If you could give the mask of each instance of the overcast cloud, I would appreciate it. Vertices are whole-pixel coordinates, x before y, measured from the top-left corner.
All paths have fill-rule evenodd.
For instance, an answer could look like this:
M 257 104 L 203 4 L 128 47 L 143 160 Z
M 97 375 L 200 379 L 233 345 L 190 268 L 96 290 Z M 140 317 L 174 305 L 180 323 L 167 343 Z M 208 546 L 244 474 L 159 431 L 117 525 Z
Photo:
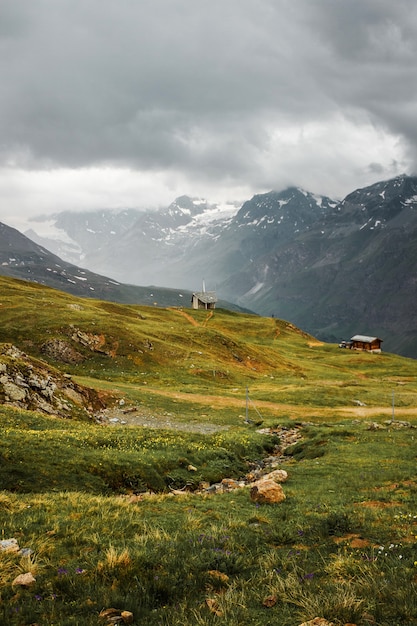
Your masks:
M 180 194 L 199 195 L 212 200 L 245 200 L 255 193 L 297 185 L 314 192 L 341 197 L 355 188 L 405 172 L 412 175 L 417 169 L 417 2 L 411 0 L 142 0 L 0 0 L 0 220 L 8 223 L 17 216 L 72 209 L 115 207 L 149 207 L 169 203 Z

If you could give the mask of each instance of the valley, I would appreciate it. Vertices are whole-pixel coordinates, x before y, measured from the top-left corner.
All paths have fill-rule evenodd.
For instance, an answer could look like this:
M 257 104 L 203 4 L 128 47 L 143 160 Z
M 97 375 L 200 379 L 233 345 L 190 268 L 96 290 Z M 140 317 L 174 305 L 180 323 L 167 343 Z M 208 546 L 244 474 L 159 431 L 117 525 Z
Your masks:
M 320 618 L 321 624 L 404 625 L 417 621 L 416 585 L 417 483 L 415 472 L 415 434 L 417 426 L 417 362 L 385 351 L 379 354 L 339 349 L 337 343 L 324 343 L 288 321 L 218 308 L 213 311 L 114 303 L 91 298 L 82 298 L 31 282 L 0 276 L 0 476 L 1 564 L 0 615 L 5 623 L 50 625 L 139 624 L 174 626 L 215 623 L 294 626 Z M 267 485 L 271 496 L 280 493 L 280 500 L 254 499 Z
M 188 306 L 192 292 L 200 289 L 203 279 L 209 290 L 216 290 L 221 307 L 286 319 L 323 341 L 337 343 L 359 333 L 383 338 L 385 350 L 415 358 L 417 354 L 417 330 L 414 312 L 416 303 L 415 273 L 417 178 L 410 176 L 399 176 L 352 192 L 342 200 L 334 200 L 295 187 L 256 195 L 242 204 L 215 205 L 200 199 L 183 196 L 157 211 L 128 209 L 120 211 L 100 210 L 81 213 L 64 212 L 28 223 L 27 234 L 33 241 L 4 228 L 0 233 L 0 270 L 2 274 L 35 281 L 79 295 L 121 302 L 162 306 Z

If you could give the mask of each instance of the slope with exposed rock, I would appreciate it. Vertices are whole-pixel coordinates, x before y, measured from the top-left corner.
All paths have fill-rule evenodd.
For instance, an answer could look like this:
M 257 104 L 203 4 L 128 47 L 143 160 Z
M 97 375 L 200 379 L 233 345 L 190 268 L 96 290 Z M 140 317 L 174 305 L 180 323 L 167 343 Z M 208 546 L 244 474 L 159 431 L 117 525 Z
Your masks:
M 97 411 L 101 411 L 111 400 L 110 396 L 74 382 L 70 376 L 52 368 L 46 362 L 30 357 L 13 344 L 0 344 L 0 403 L 22 409 L 39 411 L 51 415 L 68 418 L 77 416 L 83 418 L 93 418 Z

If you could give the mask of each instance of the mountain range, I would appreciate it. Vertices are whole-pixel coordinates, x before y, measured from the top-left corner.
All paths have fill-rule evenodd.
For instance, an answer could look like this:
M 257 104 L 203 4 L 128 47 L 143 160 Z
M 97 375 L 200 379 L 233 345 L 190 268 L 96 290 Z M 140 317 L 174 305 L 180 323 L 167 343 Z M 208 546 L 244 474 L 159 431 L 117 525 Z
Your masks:
M 178 290 L 200 290 L 203 278 L 209 289 L 216 289 L 220 298 L 261 315 L 283 318 L 325 341 L 338 342 L 357 333 L 381 337 L 384 341 L 383 349 L 417 358 L 417 323 L 415 313 L 417 301 L 417 178 L 403 175 L 352 192 L 340 201 L 314 194 L 295 187 L 256 195 L 242 205 L 218 205 L 185 196 L 176 199 L 169 207 L 156 211 L 123 210 L 119 211 L 103 210 L 77 213 L 65 212 L 32 220 L 26 231 L 28 260 L 24 260 L 13 247 L 5 248 L 5 224 L 0 231 L 0 273 L 32 279 L 64 289 L 77 287 L 84 295 L 130 302 L 178 304 Z M 155 289 L 169 288 L 167 299 L 155 298 Z M 33 258 L 35 244 L 40 258 L 36 274 Z M 154 285 L 141 293 L 136 285 Z M 69 264 L 62 275 L 63 262 Z M 146 292 L 148 301 L 141 299 Z

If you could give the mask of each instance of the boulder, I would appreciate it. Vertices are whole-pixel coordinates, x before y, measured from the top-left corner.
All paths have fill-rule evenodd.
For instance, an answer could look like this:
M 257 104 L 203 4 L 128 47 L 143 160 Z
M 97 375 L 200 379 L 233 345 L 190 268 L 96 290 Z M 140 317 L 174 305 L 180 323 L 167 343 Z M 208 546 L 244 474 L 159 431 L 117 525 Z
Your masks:
M 277 469 L 263 476 L 264 481 L 265 480 L 272 480 L 276 482 L 277 483 L 281 483 L 285 482 L 288 478 L 288 474 L 285 470 L 281 469 Z
M 250 497 L 252 501 L 262 504 L 275 504 L 283 502 L 286 498 L 283 490 L 281 486 L 273 480 L 267 480 L 263 479 L 254 483 L 250 491 Z
M 20 585 L 18 586 L 25 587 L 29 587 L 37 581 L 31 572 L 26 572 L 28 573 L 21 574 L 14 579 L 12 583 L 13 586 Z

